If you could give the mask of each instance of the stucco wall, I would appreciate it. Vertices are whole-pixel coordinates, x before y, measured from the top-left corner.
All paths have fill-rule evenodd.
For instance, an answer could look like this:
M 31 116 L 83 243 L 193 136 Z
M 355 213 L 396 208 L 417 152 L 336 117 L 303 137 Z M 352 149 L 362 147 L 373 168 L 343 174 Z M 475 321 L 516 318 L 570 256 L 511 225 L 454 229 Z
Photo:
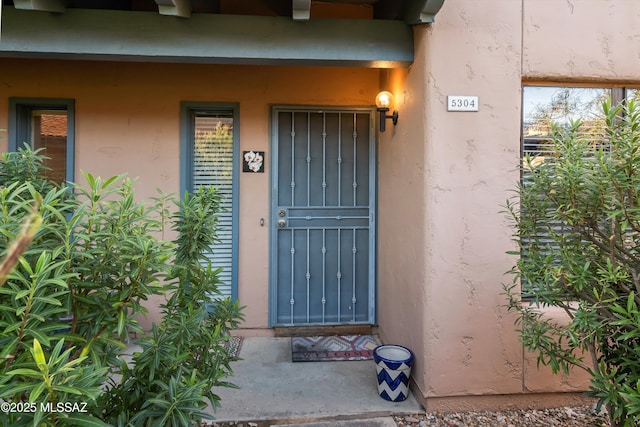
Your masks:
M 546 0 L 522 0 L 523 9 L 522 62 L 523 77 L 529 79 L 557 80 L 581 82 L 610 80 L 625 83 L 640 81 L 640 32 L 637 24 L 640 19 L 640 3 L 635 0 L 574 0 L 568 1 Z
M 519 151 L 520 57 L 520 8 L 517 1 L 488 0 L 481 2 L 458 1 L 446 2 L 437 21 L 427 34 L 426 60 L 429 65 L 427 103 L 429 111 L 429 123 L 426 140 L 428 145 L 425 201 L 429 211 L 426 255 L 432 268 L 425 278 L 429 289 L 425 317 L 429 332 L 426 344 L 430 346 L 431 359 L 426 362 L 424 391 L 426 397 L 468 394 L 506 394 L 522 392 L 522 354 L 511 318 L 503 310 L 502 283 L 509 279 L 504 276 L 513 261 L 504 254 L 512 247 L 501 206 L 507 197 L 506 190 L 514 185 L 519 176 L 516 168 Z M 447 95 L 478 95 L 479 112 L 448 112 L 446 107 Z
M 523 81 L 583 84 L 603 81 L 620 84 L 638 82 L 640 75 L 637 43 L 640 33 L 630 23 L 639 16 L 640 5 L 632 1 L 484 0 L 447 0 L 432 26 L 416 27 L 416 61 L 404 76 L 392 72 L 389 80 L 401 83 L 393 90 L 400 99 L 400 122 L 395 130 L 380 138 L 380 331 L 385 340 L 412 346 L 418 355 L 413 375 L 420 397 L 432 408 L 458 406 L 468 404 L 456 396 L 536 395 L 520 403 L 529 404 L 549 392 L 579 392 L 588 388 L 588 377 L 578 370 L 568 377 L 551 375 L 547 368 L 537 369 L 535 355 L 524 352 L 515 331 L 514 318 L 506 313 L 502 285 L 512 280 L 506 274 L 516 260 L 505 253 L 513 248 L 508 220 L 500 210 L 519 179 L 518 171 L 521 117 L 521 85 Z M 447 95 L 477 95 L 480 101 L 479 112 L 447 112 Z M 505 404 L 495 400 L 486 400 L 488 406 Z M 539 402 L 558 403 L 557 397 Z M 424 96 L 424 102 L 411 102 Z M 401 187 L 405 197 L 397 195 Z
M 379 136 L 378 249 L 378 307 L 379 331 L 383 342 L 403 345 L 416 351 L 414 375 L 419 378 L 423 370 L 424 347 L 422 341 L 427 334 L 423 320 L 426 296 L 425 278 L 427 267 L 424 256 L 425 240 L 426 208 L 423 197 L 425 190 L 425 125 L 427 121 L 424 105 L 425 95 L 424 62 L 417 62 L 410 71 L 402 70 L 382 73 L 381 89 L 392 91 L 395 95 L 399 117 L 397 127 L 387 123 L 387 131 Z
M 7 128 L 8 97 L 34 97 L 73 98 L 76 102 L 76 177 L 81 169 L 97 175 L 108 176 L 128 172 L 131 177 L 138 177 L 137 193 L 141 198 L 155 195 L 157 188 L 169 193 L 179 193 L 179 122 L 181 101 L 238 102 L 240 106 L 240 150 L 262 150 L 267 152 L 265 174 L 240 174 L 239 227 L 239 302 L 247 307 L 243 328 L 261 330 L 254 333 L 268 333 L 268 265 L 270 126 L 270 104 L 371 106 L 378 90 L 379 70 L 343 68 L 224 66 L 98 62 L 16 60 L 0 59 L 0 128 Z M 6 150 L 7 142 L 0 139 L 1 149 Z M 260 226 L 260 218 L 266 219 L 265 227 Z M 153 312 L 148 320 L 158 320 Z M 158 300 L 149 302 L 151 307 L 157 304 Z
M 422 342 L 428 334 L 427 325 L 423 319 L 427 300 L 425 280 L 429 266 L 425 257 L 427 214 L 424 198 L 425 192 L 426 153 L 425 132 L 428 120 L 424 106 L 426 98 L 426 70 L 425 61 L 416 61 L 410 70 L 395 70 L 381 73 L 381 89 L 388 90 L 395 94 L 395 109 L 399 110 L 399 118 L 396 127 L 387 122 L 387 131 L 379 136 L 378 246 L 378 307 L 379 333 L 383 342 L 403 345 L 413 350 L 416 356 L 415 364 L 412 375 L 420 382 L 424 383 L 425 361 L 429 359 L 429 347 Z M 416 56 L 424 56 L 424 40 L 419 30 L 416 39 Z

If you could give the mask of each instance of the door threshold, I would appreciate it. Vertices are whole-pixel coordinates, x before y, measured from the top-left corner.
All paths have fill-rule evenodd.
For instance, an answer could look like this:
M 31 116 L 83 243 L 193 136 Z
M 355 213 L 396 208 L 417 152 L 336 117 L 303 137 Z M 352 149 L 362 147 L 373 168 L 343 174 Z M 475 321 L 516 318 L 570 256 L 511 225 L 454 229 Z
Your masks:
M 274 328 L 275 337 L 291 337 L 314 336 L 356 335 L 371 335 L 373 330 L 373 326 L 369 324 L 358 324 L 356 325 L 349 325 L 305 326 L 279 327 Z

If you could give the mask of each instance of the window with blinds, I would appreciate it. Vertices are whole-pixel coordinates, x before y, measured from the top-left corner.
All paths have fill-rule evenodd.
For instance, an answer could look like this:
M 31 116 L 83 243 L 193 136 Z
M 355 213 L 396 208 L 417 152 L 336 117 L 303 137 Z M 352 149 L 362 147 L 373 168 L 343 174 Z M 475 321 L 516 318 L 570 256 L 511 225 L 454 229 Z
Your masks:
M 192 132 L 191 157 L 192 161 L 191 170 L 191 187 L 189 191 L 193 192 L 200 186 L 214 186 L 223 197 L 222 208 L 219 219 L 218 237 L 220 241 L 215 244 L 209 257 L 214 268 L 222 267 L 222 271 L 219 277 L 223 283 L 219 285 L 219 290 L 224 297 L 234 297 L 235 262 L 234 257 L 234 229 L 235 225 L 234 186 L 234 115 L 232 110 L 227 112 L 192 111 Z
M 552 135 L 552 125 L 562 128 L 570 128 L 572 121 L 581 120 L 580 134 L 592 143 L 594 150 L 608 144 L 605 128 L 606 123 L 601 104 L 613 95 L 612 88 L 549 87 L 524 86 L 523 91 L 521 154 L 522 158 L 522 184 L 526 185 L 530 178 L 529 165 L 535 166 L 547 162 L 552 162 L 556 155 Z M 521 238 L 522 257 L 527 257 L 527 247 L 536 246 L 540 252 L 553 256 L 559 249 L 557 236 L 568 235 L 569 231 L 565 223 L 553 218 L 550 211 L 548 222 L 529 238 Z M 521 283 L 523 295 L 526 296 L 537 286 L 524 278 Z

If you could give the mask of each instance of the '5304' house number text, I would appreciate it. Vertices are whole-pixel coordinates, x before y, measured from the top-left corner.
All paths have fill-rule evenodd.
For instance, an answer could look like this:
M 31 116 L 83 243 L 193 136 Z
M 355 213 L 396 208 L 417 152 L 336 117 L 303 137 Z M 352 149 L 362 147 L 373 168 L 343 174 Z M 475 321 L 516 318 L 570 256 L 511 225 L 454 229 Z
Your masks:
M 447 97 L 447 111 L 478 111 L 479 104 L 478 103 L 478 96 L 459 96 L 451 95 Z

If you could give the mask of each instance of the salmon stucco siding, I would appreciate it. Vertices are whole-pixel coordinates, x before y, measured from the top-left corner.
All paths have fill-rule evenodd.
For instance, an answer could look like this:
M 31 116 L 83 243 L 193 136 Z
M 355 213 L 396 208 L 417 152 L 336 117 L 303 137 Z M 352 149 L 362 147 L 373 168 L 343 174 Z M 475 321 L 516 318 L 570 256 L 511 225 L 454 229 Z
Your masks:
M 480 406 L 537 405 L 571 399 L 588 387 L 588 377 L 578 370 L 567 376 L 554 376 L 545 368 L 537 368 L 535 355 L 522 351 L 512 318 L 506 312 L 502 285 L 513 280 L 506 274 L 516 260 L 505 253 L 514 248 L 510 225 L 501 208 L 519 179 L 521 116 L 521 86 L 527 84 L 591 86 L 637 85 L 640 79 L 637 49 L 633 42 L 640 34 L 630 23 L 639 16 L 640 6 L 632 1 L 577 1 L 525 0 L 521 1 L 493 0 L 481 1 L 447 0 L 433 24 L 415 28 L 415 61 L 409 69 L 383 72 L 383 81 L 399 98 L 400 123 L 394 131 L 380 135 L 379 312 L 380 335 L 386 340 L 394 340 L 417 350 L 415 374 L 418 393 L 431 409 L 476 408 Z M 448 95 L 470 95 L 479 97 L 478 112 L 447 112 Z M 548 312 L 562 321 L 562 313 Z

